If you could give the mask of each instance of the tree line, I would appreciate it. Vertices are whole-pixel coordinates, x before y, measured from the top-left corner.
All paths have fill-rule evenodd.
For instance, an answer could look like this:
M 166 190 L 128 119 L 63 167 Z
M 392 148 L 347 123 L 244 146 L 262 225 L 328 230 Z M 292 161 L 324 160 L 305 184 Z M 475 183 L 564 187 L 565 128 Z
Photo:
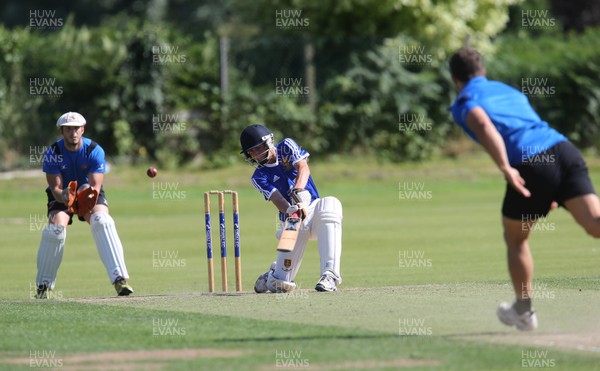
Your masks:
M 72 110 L 82 113 L 88 121 L 87 134 L 103 144 L 111 161 L 127 163 L 154 161 L 165 167 L 191 166 L 216 167 L 239 161 L 239 133 L 246 125 L 262 121 L 280 138 L 287 136 L 312 138 L 304 143 L 309 151 L 323 154 L 368 153 L 390 161 L 427 160 L 457 135 L 447 110 L 455 94 L 445 63 L 450 53 L 465 44 L 478 48 L 485 55 L 489 77 L 503 80 L 527 94 L 542 117 L 585 148 L 598 146 L 600 98 L 599 81 L 600 52 L 597 47 L 600 34 L 593 21 L 583 25 L 557 12 L 551 1 L 485 0 L 474 2 L 471 9 L 458 8 L 453 0 L 424 5 L 416 1 L 382 0 L 360 1 L 259 0 L 250 2 L 241 0 L 197 2 L 174 0 L 151 2 L 142 8 L 137 0 L 112 3 L 67 1 L 51 6 L 37 0 L 4 10 L 0 32 L 0 141 L 1 169 L 35 166 L 28 155 L 32 148 L 47 146 L 58 135 L 54 123 L 61 113 Z

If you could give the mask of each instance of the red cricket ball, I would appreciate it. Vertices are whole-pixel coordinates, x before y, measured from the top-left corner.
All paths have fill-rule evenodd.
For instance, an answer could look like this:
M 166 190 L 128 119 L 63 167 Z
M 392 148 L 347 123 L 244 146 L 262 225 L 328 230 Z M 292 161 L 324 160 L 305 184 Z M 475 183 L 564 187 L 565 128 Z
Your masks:
M 156 176 L 158 173 L 156 168 L 152 167 L 151 167 L 149 168 L 148 168 L 146 173 L 148 177 L 152 178 Z

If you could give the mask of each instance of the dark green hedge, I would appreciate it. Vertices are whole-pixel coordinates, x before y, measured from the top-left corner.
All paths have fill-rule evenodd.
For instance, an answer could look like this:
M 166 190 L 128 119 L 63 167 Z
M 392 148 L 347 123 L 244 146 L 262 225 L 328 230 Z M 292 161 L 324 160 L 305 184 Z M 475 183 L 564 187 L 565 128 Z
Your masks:
M 61 29 L 56 31 L 0 30 L 0 169 L 32 165 L 28 160 L 31 149 L 50 144 L 57 135 L 55 121 L 61 113 L 72 110 L 84 113 L 90 124 L 86 132 L 103 145 L 112 161 L 154 161 L 163 166 L 223 166 L 240 160 L 238 138 L 242 129 L 251 123 L 262 122 L 271 128 L 278 138 L 293 136 L 312 153 L 319 155 L 372 153 L 391 161 L 424 160 L 443 147 L 452 131 L 451 117 L 446 110 L 456 93 L 449 80 L 446 62 L 431 57 L 424 65 L 408 65 L 399 60 L 398 47 L 393 45 L 375 45 L 369 50 L 358 50 L 351 54 L 343 69 L 320 78 L 316 92 L 317 106 L 311 111 L 305 94 L 280 95 L 275 81 L 257 83 L 249 68 L 237 69 L 234 52 L 229 68 L 230 90 L 226 98 L 221 97 L 219 65 L 219 41 L 216 35 L 207 32 L 199 41 L 162 26 L 133 19 L 115 17 L 95 28 L 76 28 L 69 19 Z M 487 59 L 488 76 L 522 89 L 525 81 L 540 81 L 546 94 L 531 94 L 531 102 L 542 117 L 582 147 L 600 146 L 600 30 L 589 30 L 583 34 L 565 35 L 554 33 L 535 37 L 505 36 L 496 41 L 497 53 Z M 36 80 L 55 91 L 36 94 Z M 328 68 L 317 64 L 316 70 Z
M 552 126 L 566 135 L 582 148 L 599 147 L 600 141 L 600 29 L 588 29 L 584 34 L 548 34 L 533 38 L 511 36 L 498 40 L 498 49 L 494 57 L 487 62 L 488 77 L 503 81 L 528 94 L 530 101 L 540 116 Z

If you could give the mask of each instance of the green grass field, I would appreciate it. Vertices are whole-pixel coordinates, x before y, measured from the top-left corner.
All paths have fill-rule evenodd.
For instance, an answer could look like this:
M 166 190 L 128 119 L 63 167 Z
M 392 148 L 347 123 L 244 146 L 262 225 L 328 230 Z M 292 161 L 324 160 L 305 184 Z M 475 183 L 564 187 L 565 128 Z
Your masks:
M 600 370 L 600 242 L 588 237 L 562 208 L 552 212 L 531 240 L 536 265 L 534 295 L 540 326 L 535 333 L 521 333 L 499 324 L 494 311 L 500 301 L 512 299 L 500 226 L 500 205 L 505 184 L 485 156 L 476 155 L 459 161 L 445 160 L 417 165 L 382 165 L 370 160 L 356 163 L 310 162 L 321 195 L 336 195 L 344 205 L 343 283 L 337 293 L 317 293 L 313 288 L 319 277 L 316 241 L 310 241 L 297 281 L 300 289 L 289 294 L 253 294 L 254 279 L 266 270 L 275 257 L 276 211 L 248 184 L 252 168 L 243 164 L 226 170 L 173 172 L 161 171 L 154 180 L 146 177 L 144 168 L 112 168 L 105 181 L 106 191 L 122 242 L 135 296 L 116 298 L 97 253 L 88 225 L 77 221 L 68 229 L 66 249 L 52 300 L 31 300 L 35 289 L 36 255 L 45 215 L 44 175 L 0 180 L 0 232 L 2 236 L 0 296 L 0 369 L 55 368 L 69 370 L 268 370 L 286 368 L 317 370 L 520 370 L 525 369 Z M 244 293 L 208 294 L 202 193 L 212 189 L 233 189 L 239 192 Z M 590 158 L 590 171 L 595 184 L 600 184 L 600 162 Z M 234 288 L 233 261 L 230 243 L 229 273 L 230 291 Z M 216 286 L 220 287 L 219 257 L 215 258 Z

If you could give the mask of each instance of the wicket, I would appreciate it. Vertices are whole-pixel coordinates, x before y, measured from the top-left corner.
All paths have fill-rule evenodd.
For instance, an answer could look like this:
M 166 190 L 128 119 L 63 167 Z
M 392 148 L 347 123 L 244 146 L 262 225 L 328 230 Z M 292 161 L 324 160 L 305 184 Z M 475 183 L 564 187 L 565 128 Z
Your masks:
M 211 224 L 210 203 L 211 195 L 218 195 L 220 244 L 221 260 L 222 292 L 228 292 L 227 267 L 227 249 L 226 238 L 225 215 L 225 195 L 231 195 L 233 211 L 233 230 L 235 265 L 236 291 L 241 292 L 242 288 L 240 243 L 239 220 L 239 213 L 238 194 L 236 191 L 228 190 L 219 191 L 214 190 L 204 193 L 205 221 L 206 243 L 208 266 L 208 286 L 209 292 L 214 292 L 214 271 L 213 260 L 212 237 Z

